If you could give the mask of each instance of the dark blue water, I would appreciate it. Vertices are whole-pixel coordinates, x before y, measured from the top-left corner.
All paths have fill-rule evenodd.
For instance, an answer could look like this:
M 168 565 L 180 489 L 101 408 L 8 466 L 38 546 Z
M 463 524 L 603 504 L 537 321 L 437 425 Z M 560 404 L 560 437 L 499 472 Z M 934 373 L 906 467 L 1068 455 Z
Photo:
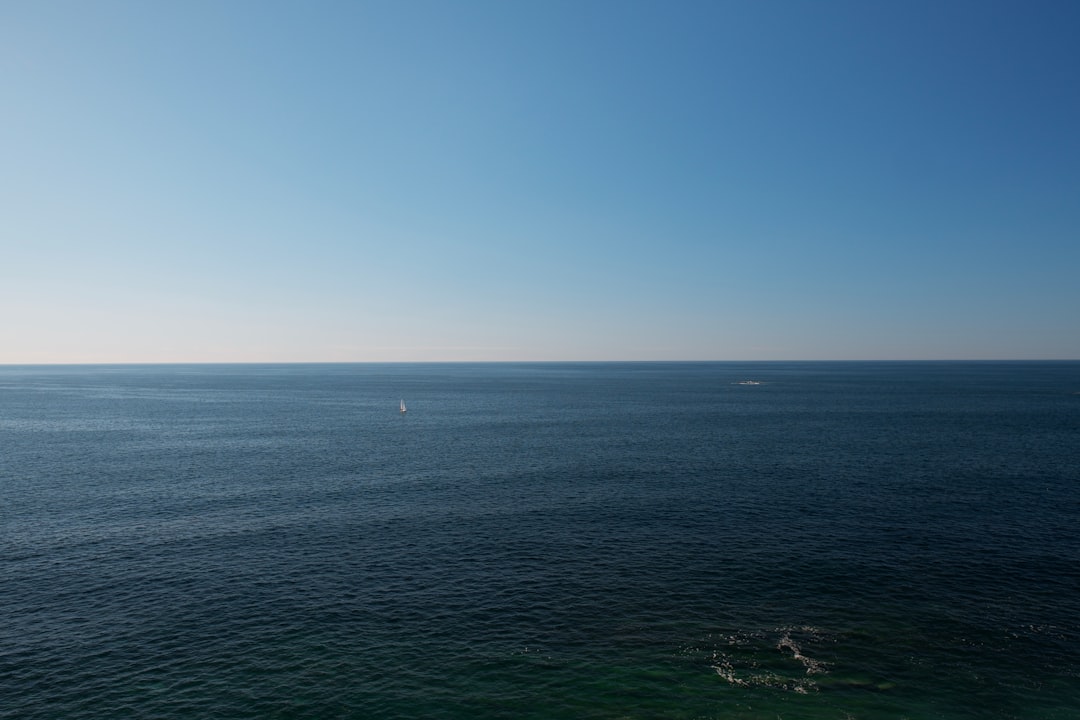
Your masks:
M 1080 363 L 586 364 L 1 367 L 0 379 L 0 718 L 789 718 L 1077 718 L 1080 706 Z

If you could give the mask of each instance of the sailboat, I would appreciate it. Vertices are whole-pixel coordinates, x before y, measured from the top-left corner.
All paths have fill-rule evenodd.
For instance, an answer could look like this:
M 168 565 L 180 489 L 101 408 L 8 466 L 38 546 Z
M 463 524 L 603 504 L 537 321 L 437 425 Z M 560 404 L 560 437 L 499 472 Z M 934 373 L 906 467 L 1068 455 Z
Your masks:
M 401 399 L 400 402 L 400 411 L 402 414 L 406 413 L 406 407 L 405 403 L 403 399 Z

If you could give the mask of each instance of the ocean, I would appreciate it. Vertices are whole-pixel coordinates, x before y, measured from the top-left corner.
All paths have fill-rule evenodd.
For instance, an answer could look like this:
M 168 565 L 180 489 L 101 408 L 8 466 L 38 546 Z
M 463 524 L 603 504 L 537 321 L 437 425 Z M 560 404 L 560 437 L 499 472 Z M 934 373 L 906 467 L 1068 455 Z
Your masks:
M 0 379 L 0 718 L 87 720 L 129 718 L 713 718 L 732 719 L 1080 718 L 1080 362 L 762 362 L 88 366 L 2 366 Z

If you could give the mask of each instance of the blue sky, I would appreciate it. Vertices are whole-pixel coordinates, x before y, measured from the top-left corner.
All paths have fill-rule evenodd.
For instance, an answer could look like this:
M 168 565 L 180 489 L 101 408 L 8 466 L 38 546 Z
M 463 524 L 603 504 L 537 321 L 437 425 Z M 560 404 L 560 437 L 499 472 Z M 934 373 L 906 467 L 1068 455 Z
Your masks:
M 64 2 L 7 0 L 0 10 L 0 363 L 68 362 L 1080 358 L 1080 4 L 1069 2 L 460 2 Z

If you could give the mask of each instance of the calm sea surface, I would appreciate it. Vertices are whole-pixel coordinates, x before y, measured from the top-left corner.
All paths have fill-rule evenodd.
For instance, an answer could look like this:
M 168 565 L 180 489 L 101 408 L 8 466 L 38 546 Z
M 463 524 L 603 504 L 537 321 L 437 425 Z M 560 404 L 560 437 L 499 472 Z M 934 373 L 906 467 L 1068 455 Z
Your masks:
M 837 718 L 1080 718 L 1080 363 L 735 363 L 0 367 L 0 717 L 20 720 L 150 718 Z

